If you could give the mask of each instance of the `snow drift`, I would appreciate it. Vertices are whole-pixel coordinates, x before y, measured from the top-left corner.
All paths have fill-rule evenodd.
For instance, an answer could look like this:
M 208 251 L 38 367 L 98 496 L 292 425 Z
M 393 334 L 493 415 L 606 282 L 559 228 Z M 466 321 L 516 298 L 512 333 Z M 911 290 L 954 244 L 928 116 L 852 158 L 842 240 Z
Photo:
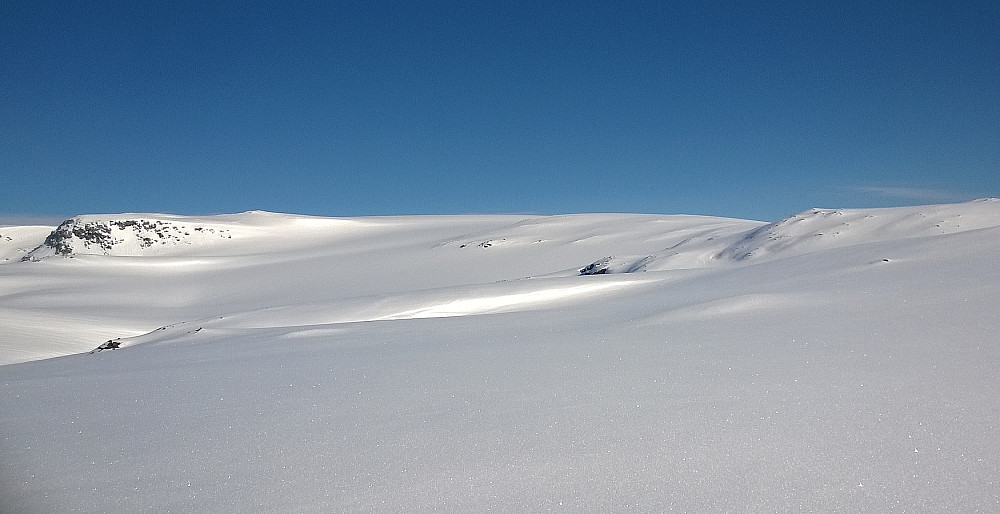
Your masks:
M 962 204 L 867 210 L 811 210 L 775 223 L 692 216 L 625 215 L 404 217 L 331 219 L 257 212 L 197 218 L 149 214 L 82 216 L 48 229 L 0 226 L 0 358 L 0 438 L 0 511 L 128 511 L 587 510 L 936 510 L 991 511 L 1000 508 L 1000 382 L 998 378 L 1000 201 L 986 200 Z

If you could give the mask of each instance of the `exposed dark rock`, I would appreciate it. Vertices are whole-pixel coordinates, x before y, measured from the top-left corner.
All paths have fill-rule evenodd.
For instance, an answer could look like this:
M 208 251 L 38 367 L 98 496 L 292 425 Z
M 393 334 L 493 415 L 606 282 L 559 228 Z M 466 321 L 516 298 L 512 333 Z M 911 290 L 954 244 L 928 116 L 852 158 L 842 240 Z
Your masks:
M 105 350 L 114 350 L 120 348 L 121 340 L 119 339 L 111 339 L 102 344 L 90 352 L 91 354 L 99 352 Z

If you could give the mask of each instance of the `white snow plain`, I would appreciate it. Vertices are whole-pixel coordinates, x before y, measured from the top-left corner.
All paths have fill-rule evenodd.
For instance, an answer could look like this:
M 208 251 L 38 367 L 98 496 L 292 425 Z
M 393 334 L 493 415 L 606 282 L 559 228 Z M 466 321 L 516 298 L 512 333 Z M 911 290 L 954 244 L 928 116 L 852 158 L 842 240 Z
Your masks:
M 199 218 L 151 214 L 83 215 L 64 227 L 63 255 L 42 243 L 55 227 L 0 227 L 0 364 L 0 511 L 8 512 L 646 511 L 1000 511 L 1000 200 L 972 203 L 865 210 L 811 210 L 775 223 L 693 216 L 594 214 L 558 216 L 454 216 L 333 219 L 257 212 Z M 111 339 L 121 349 L 87 353 Z

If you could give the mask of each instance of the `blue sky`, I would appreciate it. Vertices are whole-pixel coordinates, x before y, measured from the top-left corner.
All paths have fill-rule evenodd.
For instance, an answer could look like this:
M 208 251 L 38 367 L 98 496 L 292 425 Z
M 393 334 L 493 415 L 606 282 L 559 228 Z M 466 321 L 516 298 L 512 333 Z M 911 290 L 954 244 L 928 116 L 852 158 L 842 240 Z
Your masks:
M 774 220 L 811 207 L 866 207 L 959 201 L 1000 194 L 1000 8 L 995 1 L 973 2 L 121 2 L 13 1 L 0 5 L 0 125 L 0 214 L 41 216 L 115 212 L 221 213 L 254 209 L 337 216 L 411 214 L 612 212 L 687 213 Z

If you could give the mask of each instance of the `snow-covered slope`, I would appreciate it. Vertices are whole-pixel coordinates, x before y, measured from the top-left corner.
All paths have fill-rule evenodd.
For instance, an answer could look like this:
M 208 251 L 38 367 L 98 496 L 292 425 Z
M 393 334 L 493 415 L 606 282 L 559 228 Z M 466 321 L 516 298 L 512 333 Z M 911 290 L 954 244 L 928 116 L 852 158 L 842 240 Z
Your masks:
M 875 242 L 944 235 L 997 226 L 998 199 L 984 199 L 968 203 L 925 206 L 912 209 L 831 210 L 815 209 L 760 227 L 723 251 L 720 256 L 737 260 L 762 258 L 774 255 L 779 257 L 858 244 L 870 244 Z
M 44 240 L 52 231 L 54 227 L 44 226 L 0 226 L 0 265 L 21 260 L 35 248 L 42 244 Z
M 424 308 L 406 298 L 449 298 L 449 289 L 543 276 L 575 276 L 583 265 L 609 252 L 650 253 L 672 244 L 691 230 L 720 232 L 733 241 L 760 223 L 689 216 L 616 215 L 399 217 L 338 219 L 251 212 L 239 214 L 198 218 L 158 215 L 80 216 L 64 223 L 26 258 L 31 261 L 8 265 L 2 271 L 9 288 L 0 304 L 6 323 L 0 323 L 0 364 L 86 351 L 109 339 L 138 335 L 169 324 L 210 317 L 241 315 L 249 311 L 276 310 L 325 313 L 317 321 L 393 316 L 403 311 Z
M 0 511 L 396 511 L 681 510 L 995 511 L 1000 507 L 1000 316 L 1000 201 L 871 210 L 813 210 L 773 224 L 707 217 L 606 214 L 543 217 L 483 216 L 328 219 L 255 212 L 198 219 L 163 215 L 82 216 L 62 228 L 68 253 L 43 246 L 24 262 L 13 259 L 0 267 L 0 360 L 10 363 L 53 356 L 60 358 L 0 366 Z M 84 241 L 107 226 L 111 244 Z M 170 236 L 143 243 L 157 229 Z

